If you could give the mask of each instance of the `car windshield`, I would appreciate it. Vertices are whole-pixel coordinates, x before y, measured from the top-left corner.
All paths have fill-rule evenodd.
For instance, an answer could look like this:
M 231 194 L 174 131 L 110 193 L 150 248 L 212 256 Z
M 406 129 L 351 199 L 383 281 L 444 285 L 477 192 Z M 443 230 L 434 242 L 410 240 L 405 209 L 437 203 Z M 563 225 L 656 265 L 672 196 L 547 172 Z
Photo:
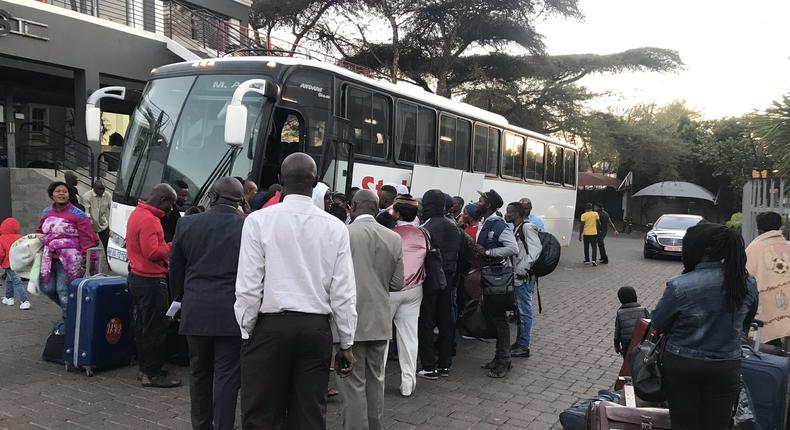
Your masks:
M 700 222 L 701 218 L 691 217 L 669 216 L 662 216 L 657 222 L 654 229 L 663 230 L 686 230 Z

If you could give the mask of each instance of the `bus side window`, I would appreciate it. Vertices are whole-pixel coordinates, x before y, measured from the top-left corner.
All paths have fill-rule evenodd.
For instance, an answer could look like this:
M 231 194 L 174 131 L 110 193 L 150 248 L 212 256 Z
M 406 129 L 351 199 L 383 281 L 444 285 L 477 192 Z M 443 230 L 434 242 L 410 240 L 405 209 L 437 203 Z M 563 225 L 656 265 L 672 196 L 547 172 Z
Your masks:
M 576 174 L 577 170 L 576 159 L 576 152 L 572 150 L 568 149 L 564 149 L 564 178 L 563 183 L 567 186 L 576 186 Z
M 526 179 L 531 179 L 541 181 L 544 179 L 544 163 L 545 143 L 529 138 L 527 142 L 526 173 L 525 175 Z
M 548 145 L 548 150 L 546 153 L 546 182 L 560 184 L 562 183 L 562 149 L 555 145 Z
M 346 87 L 346 117 L 349 121 L 353 132 L 353 137 L 356 148 L 357 154 L 379 158 L 385 158 L 387 154 L 387 147 L 390 141 L 389 127 L 392 108 L 387 97 L 354 87 Z
M 457 169 L 467 171 L 469 166 L 469 154 L 471 143 L 471 122 L 449 115 L 442 114 L 440 122 L 439 153 L 439 166 Z

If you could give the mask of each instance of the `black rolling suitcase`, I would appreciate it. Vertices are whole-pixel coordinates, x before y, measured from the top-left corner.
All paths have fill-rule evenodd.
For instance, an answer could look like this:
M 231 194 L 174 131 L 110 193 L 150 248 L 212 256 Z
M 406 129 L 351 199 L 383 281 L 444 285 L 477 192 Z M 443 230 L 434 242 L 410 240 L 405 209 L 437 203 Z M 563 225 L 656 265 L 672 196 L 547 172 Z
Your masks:
M 790 373 L 790 358 L 760 351 L 760 345 L 762 326 L 762 321 L 755 321 L 756 332 L 754 346 L 746 345 L 742 346 L 742 366 L 741 370 L 744 382 L 751 394 L 754 412 L 761 430 L 784 430 L 788 403 L 788 377 Z

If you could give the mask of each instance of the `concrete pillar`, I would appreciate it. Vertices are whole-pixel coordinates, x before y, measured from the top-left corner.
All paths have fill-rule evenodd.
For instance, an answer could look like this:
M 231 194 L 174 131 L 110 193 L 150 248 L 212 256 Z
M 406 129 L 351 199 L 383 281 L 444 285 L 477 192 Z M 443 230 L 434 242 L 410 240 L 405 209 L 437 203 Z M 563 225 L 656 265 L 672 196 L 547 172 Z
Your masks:
M 94 153 L 94 157 L 98 157 L 101 151 L 100 142 L 88 142 L 85 127 L 85 108 L 88 96 L 94 91 L 100 88 L 99 73 L 92 70 L 76 70 L 74 73 L 74 101 L 75 105 L 74 116 L 74 132 L 76 140 L 90 145 Z M 96 161 L 94 158 L 93 162 L 95 166 Z
M 14 109 L 13 89 L 9 87 L 6 87 L 6 96 L 4 110 L 6 129 L 8 160 L 8 167 L 16 167 L 16 133 L 17 133 L 14 116 L 15 108 Z

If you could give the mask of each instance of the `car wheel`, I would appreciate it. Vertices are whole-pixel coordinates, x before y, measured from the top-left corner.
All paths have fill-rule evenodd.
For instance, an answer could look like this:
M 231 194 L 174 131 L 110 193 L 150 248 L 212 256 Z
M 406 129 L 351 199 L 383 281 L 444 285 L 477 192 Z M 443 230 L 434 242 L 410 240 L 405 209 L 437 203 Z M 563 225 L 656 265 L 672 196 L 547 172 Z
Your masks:
M 654 257 L 653 254 L 648 251 L 648 250 L 646 246 L 643 250 L 643 257 L 646 259 L 651 259 Z

